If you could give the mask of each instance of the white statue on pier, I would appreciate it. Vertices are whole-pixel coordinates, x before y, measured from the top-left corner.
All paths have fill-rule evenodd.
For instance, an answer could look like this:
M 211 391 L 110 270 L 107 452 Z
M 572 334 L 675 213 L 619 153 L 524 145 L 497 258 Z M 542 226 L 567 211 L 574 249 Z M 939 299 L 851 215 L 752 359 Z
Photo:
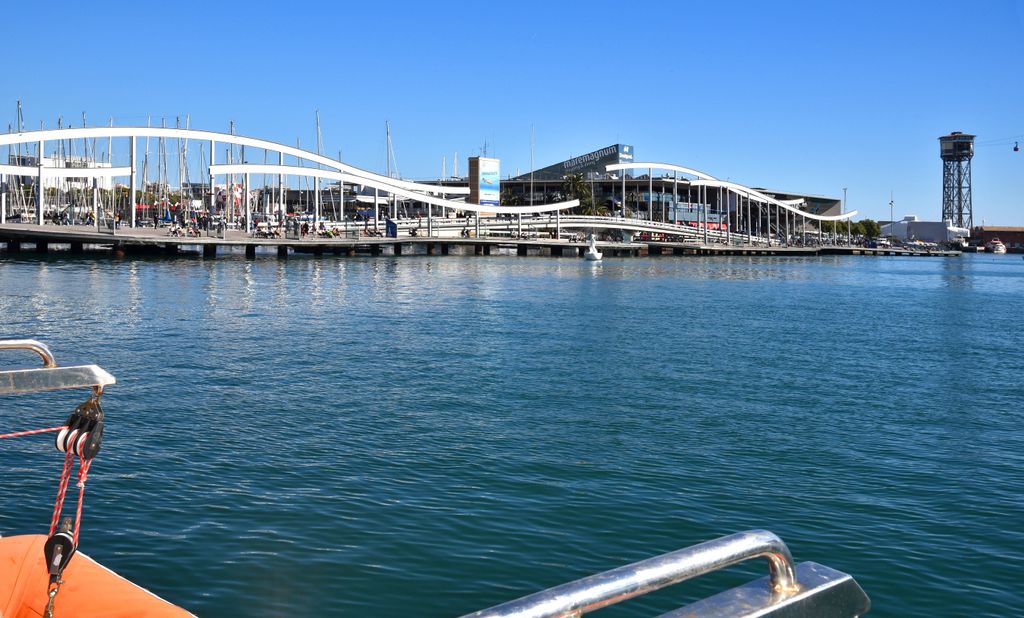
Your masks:
M 592 232 L 588 237 L 588 248 L 584 254 L 584 258 L 589 261 L 599 261 L 603 259 L 603 254 L 597 250 L 595 235 Z

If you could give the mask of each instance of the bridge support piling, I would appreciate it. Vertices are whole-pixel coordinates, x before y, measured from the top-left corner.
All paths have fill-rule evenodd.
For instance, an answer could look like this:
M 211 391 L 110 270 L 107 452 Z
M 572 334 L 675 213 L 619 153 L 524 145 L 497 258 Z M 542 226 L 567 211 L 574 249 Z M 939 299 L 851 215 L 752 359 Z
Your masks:
M 39 253 L 44 254 L 48 252 L 48 243 L 44 241 L 36 241 L 36 252 Z
M 213 244 L 203 244 L 203 257 L 206 258 L 211 259 L 216 257 L 217 249 L 217 245 Z
M 81 254 L 83 251 L 83 243 L 79 242 L 71 242 L 70 245 L 70 252 L 73 254 Z
M 341 256 L 343 253 L 343 249 L 341 246 L 335 245 L 331 247 L 332 255 L 337 256 Z
M 441 246 L 441 253 L 444 257 L 445 256 L 449 255 L 450 251 L 450 246 L 446 243 L 442 243 Z
M 394 255 L 397 256 L 401 256 L 402 254 L 402 243 L 397 242 L 395 243 L 394 244 Z
M 177 255 L 179 251 L 179 246 L 174 243 L 168 243 L 163 246 L 165 254 L 169 256 Z
M 245 245 L 245 257 L 248 259 L 255 259 L 256 255 L 256 245 Z
M 280 259 L 287 259 L 289 254 L 287 245 L 277 245 L 277 257 Z
M 528 256 L 528 246 L 524 244 L 520 243 L 517 246 L 517 256 Z
M 322 257 L 324 252 L 324 247 L 321 245 L 316 245 L 313 249 L 313 255 L 316 257 Z
M 7 253 L 17 253 L 21 252 L 21 243 L 17 241 L 9 241 L 5 244 L 7 244 Z

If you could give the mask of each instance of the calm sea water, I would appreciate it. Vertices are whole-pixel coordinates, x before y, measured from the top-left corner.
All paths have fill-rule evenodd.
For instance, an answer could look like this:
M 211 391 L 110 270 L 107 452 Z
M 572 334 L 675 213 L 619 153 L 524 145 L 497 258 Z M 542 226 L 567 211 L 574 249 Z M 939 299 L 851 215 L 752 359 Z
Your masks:
M 669 258 L 610 260 L 596 266 L 569 258 L 239 259 L 116 260 L 53 255 L 0 261 L 0 335 L 46 340 L 62 362 L 96 361 L 119 378 L 104 399 L 109 429 L 89 481 L 81 549 L 124 575 L 202 616 L 352 615 L 453 617 L 565 581 L 740 530 L 762 527 L 780 534 L 799 561 L 814 560 L 853 574 L 873 599 L 873 615 L 1020 615 L 1024 574 L 1024 328 L 1024 261 L 1018 256 L 966 256 L 956 259 L 868 258 Z M 0 528 L 5 534 L 42 532 L 46 528 L 61 461 L 45 436 L 0 443 Z M 767 573 L 760 561 L 607 610 L 609 616 L 649 615 Z M 59 424 L 85 393 L 3 398 L 1 430 Z M 35 359 L 6 352 L 3 365 Z

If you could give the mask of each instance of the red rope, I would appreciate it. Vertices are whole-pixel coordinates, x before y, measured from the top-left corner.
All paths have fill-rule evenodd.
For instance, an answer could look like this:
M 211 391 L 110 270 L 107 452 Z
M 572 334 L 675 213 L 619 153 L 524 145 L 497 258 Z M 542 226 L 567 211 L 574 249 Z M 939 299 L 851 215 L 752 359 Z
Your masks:
M 88 477 L 88 472 L 91 466 L 92 460 L 83 460 L 79 457 L 79 464 L 78 481 L 77 485 L 79 489 L 79 494 L 74 531 L 74 543 L 77 548 L 78 542 L 79 534 L 82 517 L 82 511 L 84 499 L 85 483 Z
M 71 449 L 67 449 L 65 456 L 65 461 L 55 502 L 54 509 L 49 534 L 51 536 L 56 532 L 59 521 L 68 484 L 70 479 L 73 460 L 73 454 Z
M 0 439 L 25 436 L 58 431 L 67 428 L 66 424 L 62 426 L 16 432 L 4 434 L 0 434 Z

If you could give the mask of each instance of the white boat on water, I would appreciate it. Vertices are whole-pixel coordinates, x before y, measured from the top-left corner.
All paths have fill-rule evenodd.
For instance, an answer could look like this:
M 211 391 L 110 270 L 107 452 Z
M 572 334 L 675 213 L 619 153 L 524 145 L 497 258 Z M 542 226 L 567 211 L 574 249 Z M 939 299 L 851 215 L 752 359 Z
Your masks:
M 1007 253 L 1007 248 L 998 238 L 994 238 L 985 245 L 987 251 L 996 254 L 1003 254 Z
M 588 238 L 588 248 L 584 254 L 584 258 L 589 261 L 601 261 L 603 257 L 602 252 L 598 251 L 596 245 L 596 240 L 593 234 L 590 234 Z

